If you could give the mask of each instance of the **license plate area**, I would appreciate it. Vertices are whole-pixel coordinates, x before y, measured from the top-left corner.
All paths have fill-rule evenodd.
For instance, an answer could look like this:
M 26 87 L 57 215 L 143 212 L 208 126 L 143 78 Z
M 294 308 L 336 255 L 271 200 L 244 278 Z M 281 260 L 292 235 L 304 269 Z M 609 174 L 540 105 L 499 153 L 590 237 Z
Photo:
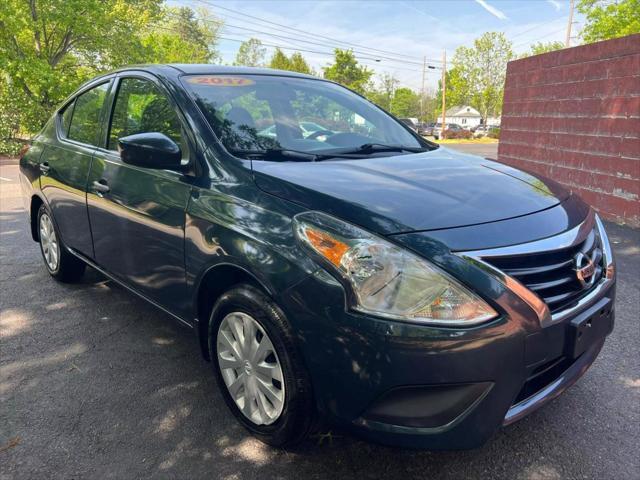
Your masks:
M 572 358 L 577 358 L 589 348 L 606 337 L 612 331 L 613 325 L 613 318 L 612 303 L 609 298 L 603 298 L 595 305 L 580 314 L 572 320 L 568 326 L 567 354 Z

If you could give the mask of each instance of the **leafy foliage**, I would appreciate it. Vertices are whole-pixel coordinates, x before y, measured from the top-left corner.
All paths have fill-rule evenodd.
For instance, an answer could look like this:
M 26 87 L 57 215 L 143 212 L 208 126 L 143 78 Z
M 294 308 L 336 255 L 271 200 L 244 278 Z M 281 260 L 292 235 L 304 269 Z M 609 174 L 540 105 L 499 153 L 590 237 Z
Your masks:
M 444 133 L 443 138 L 450 139 L 470 139 L 473 137 L 473 133 L 471 131 L 462 129 L 463 130 L 458 130 L 446 129 Z
M 364 66 L 359 65 L 352 50 L 334 49 L 334 62 L 333 64 L 323 68 L 324 72 L 324 78 L 337 82 L 361 94 L 365 94 L 371 86 L 370 81 L 373 74 L 373 71 Z
M 524 56 L 530 56 L 537 55 L 554 51 L 559 50 L 565 48 L 564 43 L 557 41 L 554 41 L 545 43 L 539 42 L 531 45 L 530 52 Z
M 149 32 L 141 36 L 142 52 L 138 63 L 212 63 L 220 60 L 220 56 L 214 47 L 222 23 L 209 21 L 207 17 L 203 16 L 197 17 L 194 11 L 187 7 L 163 9 L 161 20 L 156 24 L 149 26 Z M 130 63 L 136 63 L 135 58 L 132 58 Z
M 615 38 L 636 33 L 640 33 L 640 0 L 623 0 L 615 1 L 589 0 L 580 0 L 578 4 L 578 11 L 586 16 L 586 23 L 581 33 L 583 40 L 588 43 Z
M 237 66 L 244 66 L 257 67 L 263 65 L 266 53 L 266 48 L 262 47 L 262 43 L 259 39 L 251 38 L 249 40 L 242 42 L 237 52 L 235 60 L 233 64 Z
M 420 99 L 419 95 L 409 88 L 404 87 L 396 90 L 391 103 L 391 113 L 400 118 L 414 117 L 418 117 L 420 113 Z
M 99 73 L 128 64 L 158 62 L 209 62 L 218 58 L 215 46 L 219 24 L 198 19 L 190 8 L 163 8 L 163 0 L 3 0 L 0 4 L 0 123 L 11 127 L 0 127 L 0 138 L 5 143 L 21 135 L 30 134 L 40 129 L 57 105 L 82 83 Z
M 446 104 L 450 106 L 453 105 L 470 105 L 476 107 L 473 96 L 471 94 L 469 83 L 463 75 L 461 69 L 455 66 L 446 72 Z M 441 109 L 442 103 L 442 81 L 439 79 L 435 103 L 435 115 L 438 119 L 442 113 Z
M 473 48 L 461 46 L 456 50 L 453 60 L 453 65 L 460 77 L 460 81 L 466 85 L 466 90 L 470 100 L 469 104 L 475 107 L 481 114 L 485 123 L 488 116 L 498 115 L 501 110 L 505 76 L 507 62 L 514 58 L 511 42 L 507 40 L 503 33 L 495 32 L 487 32 L 475 41 Z M 457 103 L 449 100 L 447 104 L 452 105 Z
M 391 111 L 391 103 L 400 82 L 393 76 L 385 72 L 379 79 L 379 88 L 371 88 L 366 94 L 368 99 L 387 111 Z
M 308 74 L 313 74 L 313 71 L 299 51 L 294 53 L 289 57 L 278 48 L 277 47 L 269 62 L 269 68 L 296 72 Z

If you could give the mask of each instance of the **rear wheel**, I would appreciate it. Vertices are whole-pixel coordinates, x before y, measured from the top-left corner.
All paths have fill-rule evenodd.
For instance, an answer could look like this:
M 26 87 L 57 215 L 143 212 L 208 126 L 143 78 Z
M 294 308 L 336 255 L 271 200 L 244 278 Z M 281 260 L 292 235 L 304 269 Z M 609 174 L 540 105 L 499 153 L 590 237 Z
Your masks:
M 60 237 L 56 228 L 51 213 L 43 203 L 38 212 L 38 230 L 39 242 L 43 259 L 48 272 L 56 279 L 63 282 L 75 282 L 81 278 L 86 268 L 86 264 L 66 250 L 61 242 Z
M 311 426 L 314 414 L 313 403 L 310 381 L 294 344 L 291 328 L 283 313 L 273 301 L 258 289 L 250 285 L 243 284 L 233 288 L 222 295 L 213 308 L 209 325 L 209 346 L 213 368 L 226 403 L 238 420 L 255 436 L 266 443 L 276 446 L 284 446 L 296 443 L 306 436 Z

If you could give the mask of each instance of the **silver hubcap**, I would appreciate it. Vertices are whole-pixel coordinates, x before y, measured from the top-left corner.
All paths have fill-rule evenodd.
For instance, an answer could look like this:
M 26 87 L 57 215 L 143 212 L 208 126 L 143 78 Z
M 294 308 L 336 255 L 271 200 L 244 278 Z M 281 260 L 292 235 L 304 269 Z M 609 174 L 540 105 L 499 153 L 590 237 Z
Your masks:
M 40 243 L 45 260 L 50 270 L 53 271 L 57 270 L 59 259 L 59 245 L 51 219 L 47 213 L 41 215 L 39 228 L 40 234 Z
M 281 365 L 272 343 L 264 330 L 250 315 L 240 312 L 233 312 L 224 317 L 217 332 L 217 352 L 219 367 L 228 391 L 238 407 L 247 418 L 257 425 L 268 425 L 276 421 L 282 413 L 285 397 L 285 390 Z

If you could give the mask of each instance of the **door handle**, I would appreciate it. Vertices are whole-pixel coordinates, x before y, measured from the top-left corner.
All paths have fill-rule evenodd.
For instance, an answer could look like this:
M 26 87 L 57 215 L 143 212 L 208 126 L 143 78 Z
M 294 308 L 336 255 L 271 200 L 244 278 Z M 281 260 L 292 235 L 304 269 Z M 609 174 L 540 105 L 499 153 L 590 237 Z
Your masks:
M 109 192 L 110 190 L 109 186 L 107 184 L 106 180 L 102 179 L 98 181 L 94 181 L 92 184 L 93 186 L 93 190 L 100 196 L 105 193 Z
M 42 175 L 46 175 L 48 174 L 50 170 L 50 165 L 47 163 L 49 162 L 44 162 L 39 165 L 40 172 L 41 170 Z

